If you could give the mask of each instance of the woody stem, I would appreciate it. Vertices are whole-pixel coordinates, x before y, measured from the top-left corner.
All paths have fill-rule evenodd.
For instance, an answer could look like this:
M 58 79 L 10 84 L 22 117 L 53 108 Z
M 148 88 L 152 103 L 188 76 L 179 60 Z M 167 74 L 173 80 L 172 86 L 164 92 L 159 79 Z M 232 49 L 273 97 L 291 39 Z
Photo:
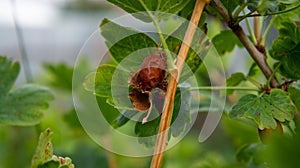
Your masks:
M 167 145 L 168 130 L 171 120 L 175 95 L 177 86 L 177 82 L 180 76 L 180 73 L 182 69 L 191 43 L 203 10 L 208 0 L 197 0 L 194 8 L 193 13 L 182 44 L 176 62 L 177 70 L 169 73 L 171 73 L 170 79 L 168 85 L 166 96 L 163 109 L 161 118 L 155 146 L 154 153 L 151 163 L 151 168 L 157 168 L 161 167 L 162 162 L 162 158 Z

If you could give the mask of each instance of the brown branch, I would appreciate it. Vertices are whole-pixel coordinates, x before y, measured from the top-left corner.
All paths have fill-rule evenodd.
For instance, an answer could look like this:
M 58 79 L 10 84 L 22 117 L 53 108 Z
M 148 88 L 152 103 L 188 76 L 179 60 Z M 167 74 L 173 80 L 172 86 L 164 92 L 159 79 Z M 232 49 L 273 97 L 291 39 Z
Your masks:
M 199 21 L 203 11 L 204 7 L 208 2 L 207 0 L 197 0 L 194 9 L 193 13 L 182 44 L 178 55 L 176 64 L 177 70 L 176 72 L 173 71 L 169 81 L 165 100 L 160 123 L 154 151 L 154 154 L 151 163 L 151 168 L 158 168 L 161 166 L 163 154 L 165 149 L 167 145 L 168 130 L 171 120 L 172 113 L 173 109 L 174 99 L 179 78 L 182 69 L 191 43 Z
M 212 0 L 210 4 L 210 5 L 218 11 L 227 23 L 228 25 L 240 40 L 247 50 L 253 59 L 259 67 L 267 79 L 268 79 L 272 76 L 272 72 L 270 67 L 269 66 L 266 61 L 266 57 L 265 53 L 260 52 L 255 46 L 249 39 L 240 25 L 236 24 L 230 17 L 227 10 L 224 6 L 220 0 Z M 278 88 L 280 85 L 276 79 L 272 77 L 270 85 L 274 88 Z

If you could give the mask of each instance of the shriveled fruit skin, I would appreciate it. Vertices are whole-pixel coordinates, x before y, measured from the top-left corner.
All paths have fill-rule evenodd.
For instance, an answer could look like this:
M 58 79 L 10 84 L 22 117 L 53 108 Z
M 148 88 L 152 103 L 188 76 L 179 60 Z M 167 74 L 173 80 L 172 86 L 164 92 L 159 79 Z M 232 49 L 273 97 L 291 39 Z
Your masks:
M 166 75 L 167 63 L 166 56 L 164 52 L 162 51 L 158 51 L 158 52 L 149 56 L 144 59 L 140 67 L 139 71 L 133 74 L 130 80 L 129 85 L 133 87 L 129 94 L 129 97 L 132 101 L 134 108 L 139 111 L 143 111 L 143 112 L 150 108 L 150 104 L 149 95 L 152 90 L 156 88 L 162 89 L 165 93 L 167 86 Z

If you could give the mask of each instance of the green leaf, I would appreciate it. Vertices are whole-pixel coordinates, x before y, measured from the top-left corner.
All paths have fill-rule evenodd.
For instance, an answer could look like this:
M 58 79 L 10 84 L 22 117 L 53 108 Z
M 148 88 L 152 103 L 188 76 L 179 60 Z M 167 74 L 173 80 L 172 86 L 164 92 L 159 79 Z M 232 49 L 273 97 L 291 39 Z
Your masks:
M 248 9 L 251 11 L 258 11 L 259 14 L 264 15 L 269 15 L 274 13 L 279 12 L 290 9 L 294 7 L 296 7 L 296 5 L 299 5 L 299 0 L 249 0 L 247 3 Z M 290 11 L 285 13 L 281 13 L 280 16 L 283 15 L 290 15 L 291 13 L 294 13 L 295 9 L 294 11 Z M 300 17 L 293 14 L 292 15 L 298 18 Z M 280 15 L 276 15 L 276 17 L 278 16 Z M 288 12 L 289 14 L 287 14 Z
M 72 130 L 81 130 L 83 131 L 82 125 L 81 124 L 76 113 L 76 110 L 73 108 L 66 113 L 64 113 L 63 117 L 63 121 L 67 123 L 70 128 L 72 128 Z
M 38 166 L 38 168 L 59 168 L 60 164 L 60 161 L 58 160 L 51 160 L 43 164 Z
M 206 56 L 210 49 L 210 45 L 209 41 L 204 32 L 203 32 L 198 29 L 195 33 L 193 41 L 192 41 L 190 50 L 188 52 L 187 57 L 185 61 L 187 66 L 184 66 L 183 70 L 180 77 L 180 81 L 185 81 L 185 79 L 197 71 L 202 63 L 202 59 Z M 173 51 L 177 48 L 178 48 L 178 52 L 186 31 L 187 30 L 188 22 L 185 22 L 176 29 L 171 35 L 167 37 L 166 42 L 170 50 Z
M 248 72 L 247 77 L 254 77 L 260 70 L 257 65 L 256 63 L 253 63 L 250 68 Z
M 43 65 L 47 72 L 47 75 L 51 76 L 50 81 L 49 80 L 50 85 L 55 87 L 58 88 L 62 88 L 60 89 L 71 91 L 72 89 L 72 83 L 73 67 L 69 66 L 64 63 L 60 63 L 56 65 L 50 64 L 51 63 L 47 63 Z
M 263 14 L 264 14 L 268 11 L 269 7 L 270 5 L 271 7 L 271 1 L 267 0 L 264 0 L 260 1 L 260 2 L 257 7 L 257 9 L 258 13 Z
M 260 158 L 262 158 L 262 152 L 264 151 L 265 147 L 262 143 L 254 143 L 252 144 L 248 144 L 244 145 L 238 149 L 236 156 L 237 160 L 240 162 L 246 164 L 244 165 L 248 165 L 252 162 L 257 165 L 260 164 L 262 164 L 264 161 Z
M 263 94 L 262 96 L 258 96 L 251 94 L 249 94 L 243 97 L 233 106 L 232 110 L 229 114 L 230 118 L 241 117 L 245 117 L 253 120 L 257 123 L 258 127 L 262 130 L 265 128 L 270 128 L 275 129 L 277 125 L 275 119 L 281 122 L 287 121 L 291 121 L 294 117 L 295 107 L 290 103 L 291 101 L 289 97 L 288 93 L 278 89 L 273 89 L 270 94 L 271 95 Z
M 233 14 L 232 13 L 238 5 L 240 5 L 244 3 L 244 0 L 221 0 L 221 1 L 225 7 L 228 11 L 229 15 Z
M 18 62 L 13 62 L 5 57 L 0 55 L 0 75 L 1 73 L 0 80 L 0 98 L 4 96 L 12 89 L 13 85 L 16 80 L 20 70 L 20 66 Z
M 113 65 L 109 64 L 102 64 L 104 65 L 100 65 L 97 69 L 97 72 L 88 74 L 85 79 L 83 84 L 86 90 L 93 92 L 96 96 L 107 97 L 111 97 L 111 84 L 113 75 L 116 69 L 117 68 Z
M 300 56 L 299 58 L 300 52 L 300 34 L 299 29 L 297 25 L 291 21 L 289 22 L 284 22 L 280 25 L 277 25 L 279 29 L 279 37 L 275 40 L 274 41 L 272 45 L 272 49 L 270 50 L 270 54 L 274 59 L 279 60 L 281 64 L 280 69 L 280 73 L 284 76 L 288 78 L 296 79 L 300 79 Z M 278 64 L 278 63 L 274 65 L 275 66 L 279 65 Z
M 183 88 L 180 89 L 182 90 L 178 89 L 177 90 L 175 95 L 173 111 L 172 115 L 171 124 L 171 133 L 173 137 L 176 137 L 180 135 L 184 130 L 187 124 L 191 122 L 190 116 L 192 96 L 190 91 L 186 90 Z
M 31 166 L 33 168 L 74 168 L 74 166 L 71 159 L 67 157 L 63 158 L 64 157 L 59 157 L 55 155 L 53 155 L 53 148 L 51 140 L 52 140 L 53 136 L 53 133 L 49 128 L 40 134 L 38 144 L 34 155 L 32 159 Z
M 43 109 L 48 109 L 48 101 L 52 100 L 53 96 L 47 88 L 35 85 L 29 84 L 21 87 L 9 93 L 4 97 L 1 98 L 0 103 L 0 123 L 7 125 L 34 125 L 40 122 L 43 115 L 41 111 Z
M 243 73 L 239 72 L 232 74 L 226 81 L 226 86 L 236 86 L 240 84 L 242 82 L 247 80 L 247 79 Z M 229 94 L 229 95 L 233 93 L 235 91 L 233 90 L 227 90 L 227 94 Z
M 130 119 L 138 113 L 138 111 L 136 110 L 125 110 L 124 113 L 120 114 L 112 123 L 112 125 L 115 129 L 116 128 L 120 127 L 127 123 Z
M 124 109 L 130 110 L 134 109 L 132 103 L 128 101 L 124 101 L 124 99 L 128 99 L 128 91 L 129 89 L 128 85 L 128 81 L 130 74 L 129 72 L 124 72 L 126 71 L 121 70 L 121 68 L 116 68 L 116 66 L 111 64 L 102 64 L 97 68 L 97 72 L 88 74 L 85 79 L 83 84 L 85 89 L 88 91 L 93 92 L 96 96 L 101 97 L 105 97 L 106 99 L 105 104 L 112 106 L 118 109 Z M 113 80 L 113 76 L 114 78 L 116 80 Z
M 53 147 L 51 141 L 51 140 L 53 136 L 53 133 L 49 128 L 40 134 L 38 144 L 36 148 L 35 154 L 34 155 L 32 159 L 32 168 L 36 168 L 39 165 L 45 162 L 46 161 L 50 160 L 53 154 Z
M 116 5 L 124 10 L 129 13 L 133 14 L 133 16 L 146 22 L 150 22 L 152 21 L 147 12 L 144 11 L 148 11 L 146 10 L 152 11 L 170 13 L 174 14 L 177 13 L 185 7 L 191 0 L 176 0 L 178 1 L 170 0 L 159 1 L 155 0 L 129 0 L 125 1 L 119 0 L 107 0 L 110 2 Z M 159 19 L 163 18 L 163 14 L 160 15 L 162 16 L 155 16 Z M 147 9 L 143 6 L 141 2 L 143 2 L 145 5 Z M 143 12 L 141 13 L 136 13 L 138 12 Z
M 224 30 L 222 31 L 212 39 L 212 43 L 213 43 L 217 50 L 220 55 L 224 55 L 225 53 L 233 51 L 234 47 L 237 45 L 238 47 L 242 47 L 243 46 L 242 44 L 236 36 L 231 30 Z
M 300 1 L 298 0 L 278 0 L 279 3 L 288 4 L 292 4 Z
M 107 98 L 97 96 L 96 98 L 98 106 L 101 112 L 105 118 L 107 122 L 111 124 L 113 126 L 114 126 L 114 122 L 116 119 L 120 114 L 120 113 L 116 108 L 111 105 L 107 103 Z
M 156 141 L 156 135 L 158 132 L 158 130 L 160 119 L 161 118 L 159 113 L 155 107 L 153 107 L 147 122 L 143 124 L 141 123 L 143 122 L 137 122 L 135 126 L 135 134 L 139 137 L 138 142 L 139 140 L 139 143 L 143 144 L 148 148 L 150 148 L 154 146 Z M 143 121 L 142 120 L 146 115 L 146 113 L 145 113 L 140 117 L 139 121 Z
M 124 27 L 113 22 L 107 19 L 103 19 L 103 20 L 100 26 L 102 35 L 105 39 L 105 42 L 108 48 L 111 55 L 115 60 L 115 61 L 120 62 L 125 58 L 134 52 L 139 52 L 138 50 L 146 48 L 151 48 L 149 47 L 157 48 L 157 44 L 152 38 L 145 34 L 136 30 L 126 27 Z M 143 50 L 142 56 L 143 55 L 149 55 L 153 53 L 151 49 L 148 50 Z M 136 63 L 138 62 L 134 60 L 133 60 L 132 61 Z
M 268 144 L 266 147 L 266 151 L 262 154 L 264 154 L 264 158 L 270 168 L 280 168 L 284 167 L 289 168 L 295 167 L 295 165 L 300 165 L 300 161 L 298 156 L 300 155 L 300 149 L 299 151 L 300 141 L 300 129 L 298 129 L 300 125 L 298 123 L 296 126 L 296 132 L 295 136 L 291 137 L 289 136 L 284 136 L 281 134 L 276 134 L 272 136 L 268 142 Z
M 197 1 L 193 1 L 191 0 L 178 14 L 180 16 L 189 20 L 190 20 L 191 17 L 194 9 L 195 3 Z M 203 11 L 199 22 L 198 25 L 198 27 L 202 28 L 205 22 L 208 15 L 207 12 Z
M 300 95 L 299 97 L 300 93 L 300 89 L 298 89 L 294 87 L 289 87 L 288 90 L 290 94 L 290 97 L 298 110 L 299 112 L 300 110 Z
M 0 81 L 0 125 L 34 125 L 40 122 L 42 115 L 41 109 L 48 109 L 48 101 L 52 100 L 53 96 L 48 89 L 43 87 L 31 84 L 29 85 L 25 85 L 14 90 L 11 90 L 20 70 L 19 64 L 16 62 L 13 63 L 12 61 L 7 59 L 6 57 L 0 56 L 0 74 L 1 72 Z

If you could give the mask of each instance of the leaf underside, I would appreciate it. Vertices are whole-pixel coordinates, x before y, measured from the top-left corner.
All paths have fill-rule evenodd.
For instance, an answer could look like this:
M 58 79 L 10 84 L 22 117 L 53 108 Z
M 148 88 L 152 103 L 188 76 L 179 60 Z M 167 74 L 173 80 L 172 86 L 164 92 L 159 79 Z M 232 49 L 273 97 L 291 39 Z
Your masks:
M 11 90 L 14 84 L 19 72 L 20 68 L 19 63 L 15 62 L 14 63 L 10 60 L 5 57 L 0 56 L 0 75 L 1 73 L 0 80 L 0 124 L 7 125 L 20 125 L 18 126 L 33 125 L 39 123 L 43 115 L 41 110 L 48 109 L 48 102 L 54 98 L 51 92 L 46 88 L 37 85 L 31 84 L 24 85 L 16 89 Z

